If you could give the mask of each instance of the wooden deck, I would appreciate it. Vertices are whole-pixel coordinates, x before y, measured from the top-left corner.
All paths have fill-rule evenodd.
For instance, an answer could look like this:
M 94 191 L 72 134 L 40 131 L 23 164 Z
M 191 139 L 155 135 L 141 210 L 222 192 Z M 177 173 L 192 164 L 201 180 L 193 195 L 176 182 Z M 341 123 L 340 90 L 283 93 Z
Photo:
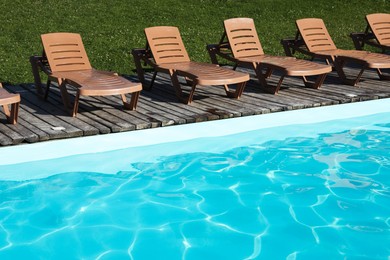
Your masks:
M 301 78 L 286 78 L 283 86 L 278 95 L 267 94 L 259 85 L 253 73 L 240 100 L 229 99 L 225 95 L 223 87 L 198 87 L 192 105 L 186 105 L 178 102 L 171 87 L 169 79 L 163 75 L 158 76 L 152 91 L 142 91 L 136 112 L 122 110 L 120 97 L 83 97 L 80 103 L 79 113 L 76 119 L 68 116 L 62 104 L 58 88 L 52 88 L 47 101 L 43 100 L 36 95 L 34 84 L 22 84 L 15 86 L 6 86 L 5 88 L 12 92 L 20 93 L 22 100 L 19 115 L 19 120 L 17 125 L 6 124 L 4 113 L 0 112 L 0 145 L 4 146 L 37 142 L 55 139 L 78 137 L 159 127 L 244 116 L 274 112 L 362 101 L 390 97 L 390 81 L 380 81 L 375 71 L 366 71 L 358 87 L 342 85 L 335 72 L 329 74 L 321 88 L 317 90 L 304 87 Z M 350 69 L 350 73 L 357 73 L 357 70 Z

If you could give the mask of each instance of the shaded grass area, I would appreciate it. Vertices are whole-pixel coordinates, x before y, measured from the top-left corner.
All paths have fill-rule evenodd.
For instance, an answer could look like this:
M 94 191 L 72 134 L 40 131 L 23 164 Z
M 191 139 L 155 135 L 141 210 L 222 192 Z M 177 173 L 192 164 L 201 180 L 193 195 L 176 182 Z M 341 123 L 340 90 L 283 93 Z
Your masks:
M 40 35 L 49 32 L 76 32 L 81 34 L 88 54 L 93 67 L 104 70 L 110 70 L 125 74 L 134 74 L 134 64 L 130 52 L 132 48 L 145 47 L 144 27 L 167 25 L 178 26 L 190 56 L 192 60 L 209 62 L 209 58 L 205 48 L 206 43 L 215 43 L 219 41 L 223 30 L 222 23 L 224 19 L 235 17 L 250 17 L 254 19 L 265 52 L 269 54 L 284 55 L 280 40 L 295 35 L 295 20 L 308 17 L 323 18 L 338 48 L 353 48 L 352 40 L 348 36 L 350 32 L 365 30 L 364 16 L 369 13 L 390 12 L 390 1 L 386 0 L 290 0 L 194 0 L 190 1 L 174 0 L 110 0 L 97 1 L 93 0 L 51 0 L 41 1 L 5 0 L 0 3 L 2 15 L 0 42 L 0 81 L 12 83 L 28 83 L 33 81 L 28 59 L 32 55 L 41 53 Z

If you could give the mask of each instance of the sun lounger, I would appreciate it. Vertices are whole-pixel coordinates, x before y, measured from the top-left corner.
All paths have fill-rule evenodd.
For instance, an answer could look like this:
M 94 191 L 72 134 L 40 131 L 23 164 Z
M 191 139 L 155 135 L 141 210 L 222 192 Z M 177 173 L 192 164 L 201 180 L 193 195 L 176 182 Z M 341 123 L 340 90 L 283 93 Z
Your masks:
M 0 105 L 3 106 L 4 112 L 6 116 L 8 122 L 12 124 L 16 124 L 17 123 L 18 115 L 20 100 L 20 95 L 18 94 L 12 94 L 7 91 L 3 88 L 2 84 L 0 82 Z M 10 105 L 11 109 L 9 107 Z
M 324 59 L 329 64 L 333 64 L 339 76 L 345 84 L 347 84 L 355 86 L 359 81 L 365 69 L 375 69 L 381 79 L 390 79 L 390 77 L 383 74 L 382 69 L 390 68 L 390 56 L 384 54 L 372 53 L 366 51 L 354 50 L 347 50 L 339 49 L 336 47 L 329 34 L 322 19 L 312 18 L 308 18 L 304 19 L 296 20 L 298 31 L 296 38 L 297 43 L 301 39 L 306 48 L 302 52 L 307 54 L 315 58 Z M 349 63 L 360 66 L 360 71 L 355 79 L 348 79 L 344 71 L 344 66 Z
M 249 18 L 233 18 L 224 21 L 224 27 L 225 31 L 219 44 L 210 44 L 207 46 L 212 62 L 218 65 L 217 55 L 235 63 L 235 68 L 238 66 L 250 67 L 254 70 L 261 85 L 268 91 L 274 94 L 278 93 L 283 81 L 286 76 L 293 76 L 302 77 L 306 86 L 315 88 L 319 88 L 323 82 L 327 74 L 333 69 L 329 66 L 295 58 L 283 56 L 273 56 L 264 54 L 261 44 L 256 31 L 253 19 Z M 276 87 L 272 87 L 268 84 L 266 79 L 270 77 L 274 71 L 278 73 L 280 77 Z M 315 82 L 308 82 L 307 76 L 316 76 Z
M 383 53 L 390 52 L 390 14 L 384 13 L 376 13 L 372 14 L 366 15 L 367 26 L 364 32 L 355 33 L 351 33 L 351 37 L 357 50 L 362 50 L 365 44 L 379 48 Z
M 39 93 L 43 93 L 39 72 L 39 68 L 48 75 L 48 80 L 44 96 L 46 99 L 52 81 L 57 82 L 61 92 L 62 101 L 73 117 L 77 115 L 80 96 L 96 96 L 121 95 L 122 101 L 125 109 L 135 110 L 142 85 L 139 83 L 132 82 L 124 78 L 113 72 L 100 71 L 92 68 L 89 61 L 80 36 L 79 34 L 71 33 L 50 33 L 41 35 L 44 52 L 42 57 L 33 56 L 30 60 L 31 62 L 36 85 Z M 73 109 L 70 103 L 67 89 L 67 85 L 75 87 L 77 92 L 74 100 Z M 131 94 L 131 101 L 127 102 L 126 94 Z
M 181 102 L 188 104 L 192 102 L 195 89 L 198 85 L 205 86 L 223 85 L 225 89 L 227 96 L 238 99 L 241 95 L 244 89 L 246 83 L 250 78 L 248 74 L 238 72 L 212 64 L 195 62 L 191 61 L 184 46 L 180 33 L 177 27 L 163 26 L 146 28 L 145 32 L 147 40 L 147 47 L 144 49 L 133 49 L 133 54 L 139 79 L 144 83 L 144 87 L 146 87 L 144 75 L 144 70 L 142 66 L 142 61 L 154 68 L 154 73 L 151 84 L 146 88 L 151 89 L 151 88 L 158 72 L 168 73 L 170 77 L 177 96 Z M 191 87 L 188 97 L 185 97 L 179 78 L 183 78 Z M 233 91 L 227 86 L 236 84 L 236 89 Z

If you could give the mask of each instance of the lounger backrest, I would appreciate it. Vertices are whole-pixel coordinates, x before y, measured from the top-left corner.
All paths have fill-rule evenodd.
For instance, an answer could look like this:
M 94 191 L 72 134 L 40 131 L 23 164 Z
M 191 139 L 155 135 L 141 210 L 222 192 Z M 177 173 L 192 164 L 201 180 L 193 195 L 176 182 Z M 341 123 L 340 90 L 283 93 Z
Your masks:
M 327 30 L 327 29 L 322 19 L 314 18 L 308 18 L 295 21 L 300 34 L 307 47 L 310 52 L 315 52 L 322 51 L 333 50 L 337 49 Z
M 42 44 L 43 44 L 44 51 L 48 60 L 51 71 L 54 72 L 72 71 L 76 70 L 91 69 L 90 63 L 82 42 L 80 34 L 70 33 L 50 33 L 41 35 Z
M 189 57 L 184 45 L 178 28 L 169 26 L 158 26 L 156 27 L 145 28 L 145 34 L 154 59 L 157 64 L 169 63 L 190 61 Z
M 366 19 L 379 44 L 383 45 L 387 45 L 390 46 L 390 14 L 382 13 L 378 13 L 374 14 L 370 14 L 366 16 Z
M 249 18 L 233 18 L 224 21 L 225 32 L 229 42 L 232 53 L 235 58 L 240 58 L 252 56 L 263 55 L 264 53 L 258 36 L 255 27 L 253 19 Z

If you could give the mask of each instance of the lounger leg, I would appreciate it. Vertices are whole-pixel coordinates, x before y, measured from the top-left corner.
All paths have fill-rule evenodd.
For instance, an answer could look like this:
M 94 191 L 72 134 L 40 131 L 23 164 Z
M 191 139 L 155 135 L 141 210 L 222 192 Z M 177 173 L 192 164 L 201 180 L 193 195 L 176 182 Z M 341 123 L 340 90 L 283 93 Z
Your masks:
M 66 88 L 66 81 L 64 81 L 61 79 L 59 79 L 58 82 L 61 94 L 61 97 L 64 105 L 67 111 L 73 116 L 74 116 L 74 113 L 69 111 L 72 109 L 72 107 L 69 100 L 69 95 Z M 73 105 L 73 109 L 74 111 L 74 107 Z
M 140 94 L 140 92 L 134 92 L 136 93 L 132 93 L 132 97 L 130 103 L 130 108 L 131 110 L 135 110 L 137 106 Z
M 190 104 L 192 102 L 194 93 L 197 85 L 196 83 L 193 83 L 192 86 L 188 99 L 186 103 L 186 104 Z
M 303 77 L 304 80 L 303 80 L 306 87 L 314 88 L 315 89 L 319 89 L 323 83 L 327 75 L 328 74 L 320 74 L 322 75 L 318 75 L 316 81 L 314 82 L 310 82 L 305 78 L 307 77 Z
M 239 99 L 243 93 L 244 90 L 246 85 L 246 82 L 240 82 L 242 83 L 238 83 L 237 86 L 235 97 L 235 98 Z
M 127 99 L 125 95 L 123 93 L 121 96 L 123 103 L 125 109 L 128 110 L 135 110 L 136 108 L 140 93 L 141 92 L 135 92 L 131 94 L 131 99 L 129 104 L 127 101 Z
M 146 83 L 142 85 L 145 86 L 145 89 L 150 91 L 151 90 L 152 90 L 153 85 L 156 78 L 158 72 L 156 70 L 153 74 L 151 81 L 149 86 L 146 86 Z
M 376 69 L 377 71 L 377 73 L 380 79 L 383 80 L 390 80 L 390 75 L 384 75 L 382 71 L 380 69 Z
M 192 86 L 193 82 L 193 80 L 187 77 L 185 77 L 185 80 L 187 85 Z
M 269 68 L 268 68 L 265 73 L 264 76 L 266 78 L 270 78 L 273 72 L 273 70 Z
M 34 56 L 31 56 L 30 58 L 30 62 L 34 79 L 34 82 L 38 95 L 41 96 L 45 93 L 43 93 L 41 78 L 39 73 L 38 62 L 38 57 Z
M 177 75 L 175 71 L 170 71 L 169 73 L 172 83 L 173 86 L 175 90 L 176 95 L 180 101 L 186 104 L 188 104 L 189 99 L 187 99 L 183 98 L 183 95 L 179 80 Z M 191 84 L 194 85 L 194 84 L 195 83 Z M 192 98 L 191 99 L 192 101 Z
M 150 89 L 146 86 L 145 81 L 144 73 L 141 62 L 141 58 L 139 58 L 143 55 L 137 50 L 133 50 L 132 53 L 134 61 L 136 68 L 138 78 L 141 82 L 143 86 L 146 89 Z
M 361 70 L 357 76 L 356 79 L 349 79 L 347 78 L 343 69 L 346 63 L 345 61 L 338 58 L 336 58 L 334 63 L 337 73 L 343 82 L 344 83 L 348 85 L 356 86 L 360 79 L 366 67 L 364 65 Z
M 215 45 L 210 45 L 212 44 L 208 45 L 207 44 L 206 48 L 209 54 L 210 59 L 213 64 L 218 64 L 218 60 L 216 54 L 216 49 Z
M 4 112 L 6 116 L 7 120 L 10 124 L 15 124 L 17 123 L 19 108 L 20 102 L 17 102 L 10 105 L 11 107 L 11 111 L 8 106 L 9 105 L 3 105 Z
M 44 100 L 47 100 L 48 95 L 51 84 L 51 82 L 48 78 L 47 82 L 44 95 L 43 98 L 44 96 Z
M 228 85 L 225 84 L 224 87 L 226 94 L 229 98 L 237 98 L 237 91 L 238 89 L 235 91 L 234 92 L 229 89 Z
M 10 111 L 8 105 L 4 105 L 2 106 L 5 114 L 7 118 L 10 116 Z
M 79 102 L 80 94 L 78 90 L 75 97 L 74 104 L 72 113 L 72 117 L 76 117 L 77 115 L 79 104 Z
M 12 124 L 16 124 L 17 122 L 19 110 L 20 102 L 18 102 L 11 105 L 11 111 L 10 118 L 7 120 Z
M 255 63 L 252 64 L 252 65 L 258 79 L 261 86 L 265 88 L 269 87 L 268 86 L 268 85 L 264 76 L 262 72 L 262 68 Z
M 278 92 L 281 86 L 284 79 L 285 75 L 282 75 L 279 80 L 277 85 L 273 94 L 278 94 Z
M 234 92 L 229 89 L 228 85 L 224 85 L 225 91 L 228 97 L 230 98 L 234 98 L 239 99 L 241 96 L 243 92 L 246 85 L 246 82 L 241 82 L 243 83 L 238 83 L 237 86 L 236 90 Z
M 271 75 L 273 71 L 272 69 L 267 69 L 267 70 L 266 74 L 263 74 L 262 72 L 262 68 L 256 64 L 254 64 L 256 63 L 252 64 L 255 71 L 257 77 L 261 86 L 265 89 L 265 91 L 272 94 L 276 94 L 277 93 L 284 78 L 284 74 L 280 79 L 278 85 L 275 87 L 269 86 L 266 80 L 266 79 L 265 75 L 270 74 L 268 75 L 268 79 Z

